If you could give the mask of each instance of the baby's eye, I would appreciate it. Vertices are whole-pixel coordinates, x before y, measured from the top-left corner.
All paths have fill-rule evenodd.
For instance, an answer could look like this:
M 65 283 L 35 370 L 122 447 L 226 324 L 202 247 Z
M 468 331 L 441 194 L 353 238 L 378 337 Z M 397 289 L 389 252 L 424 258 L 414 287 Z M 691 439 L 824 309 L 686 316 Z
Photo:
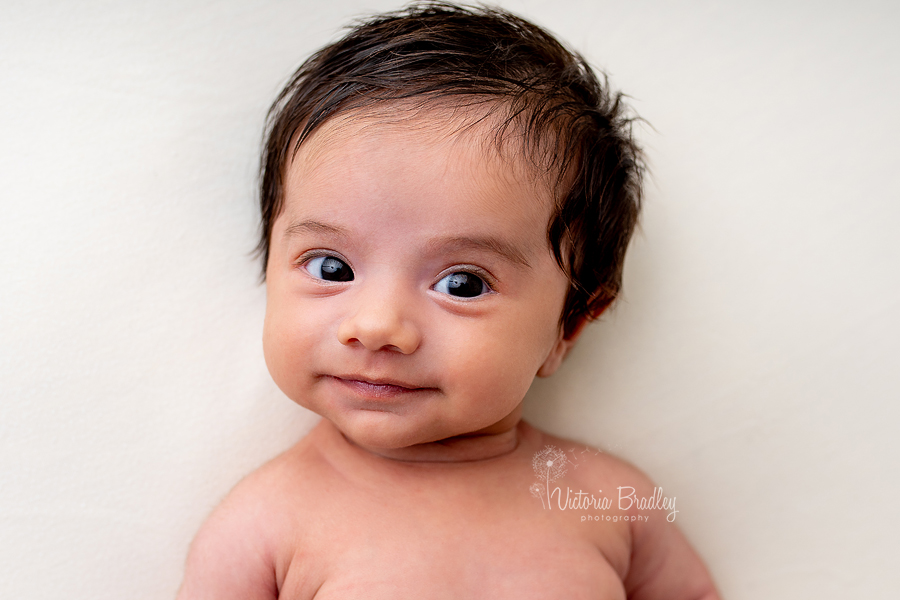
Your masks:
M 341 282 L 352 281 L 354 278 L 353 270 L 343 261 L 333 256 L 320 256 L 310 259 L 304 266 L 312 276 L 323 280 Z
M 489 292 L 490 288 L 481 277 L 467 272 L 455 272 L 446 276 L 436 283 L 433 289 L 439 292 L 453 296 L 464 298 L 473 298 Z

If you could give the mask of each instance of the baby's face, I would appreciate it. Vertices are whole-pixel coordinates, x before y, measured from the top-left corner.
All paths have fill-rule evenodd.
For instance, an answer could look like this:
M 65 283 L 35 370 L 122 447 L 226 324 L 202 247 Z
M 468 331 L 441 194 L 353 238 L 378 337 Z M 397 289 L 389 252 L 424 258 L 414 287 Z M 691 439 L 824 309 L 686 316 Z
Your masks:
M 558 326 L 568 281 L 553 259 L 545 235 L 552 205 L 547 187 L 482 144 L 486 132 L 478 126 L 465 133 L 452 133 L 453 124 L 434 125 L 425 117 L 402 123 L 379 123 L 374 119 L 333 119 L 308 140 L 287 168 L 283 211 L 274 223 L 267 272 L 267 308 L 264 335 L 265 360 L 275 381 L 291 399 L 332 421 L 348 438 L 368 448 L 399 448 L 494 428 L 517 417 L 522 399 L 538 370 L 548 375 L 558 364 L 565 345 Z

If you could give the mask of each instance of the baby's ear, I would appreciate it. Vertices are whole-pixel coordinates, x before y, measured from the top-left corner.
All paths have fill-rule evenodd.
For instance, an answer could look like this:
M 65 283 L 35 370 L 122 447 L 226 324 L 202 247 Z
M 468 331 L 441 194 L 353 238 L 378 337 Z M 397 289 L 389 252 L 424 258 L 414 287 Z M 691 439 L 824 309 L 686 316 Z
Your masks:
M 537 377 L 547 377 L 553 374 L 557 370 L 568 353 L 574 345 L 589 320 L 586 318 L 582 318 L 568 337 L 565 336 L 564 328 L 560 327 L 557 339 L 554 346 L 545 360 L 537 372 Z

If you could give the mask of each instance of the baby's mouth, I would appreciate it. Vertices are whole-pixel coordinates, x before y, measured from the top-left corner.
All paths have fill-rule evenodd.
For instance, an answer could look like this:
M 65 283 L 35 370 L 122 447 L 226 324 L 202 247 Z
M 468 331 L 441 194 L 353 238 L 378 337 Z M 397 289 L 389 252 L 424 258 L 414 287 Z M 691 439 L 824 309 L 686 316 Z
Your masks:
M 396 380 L 376 378 L 370 378 L 354 375 L 328 376 L 341 385 L 350 389 L 357 394 L 370 399 L 391 399 L 423 392 L 435 392 L 437 388 L 422 387 Z

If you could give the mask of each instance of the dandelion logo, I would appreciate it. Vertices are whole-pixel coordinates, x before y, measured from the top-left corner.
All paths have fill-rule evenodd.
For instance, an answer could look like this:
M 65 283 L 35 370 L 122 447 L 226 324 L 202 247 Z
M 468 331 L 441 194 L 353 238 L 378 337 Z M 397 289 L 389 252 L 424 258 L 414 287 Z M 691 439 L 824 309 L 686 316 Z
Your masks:
M 542 503 L 542 507 L 545 509 L 547 508 L 547 504 L 545 504 L 545 487 L 543 483 L 534 482 L 530 487 L 530 492 L 533 497 L 540 499 Z
M 550 483 L 562 477 L 567 471 L 568 460 L 564 452 L 556 446 L 549 445 L 535 454 L 533 460 L 533 469 L 539 480 L 530 487 L 530 491 L 533 496 L 541 499 L 542 505 L 545 509 L 550 507 Z M 546 496 L 546 505 L 543 501 Z

